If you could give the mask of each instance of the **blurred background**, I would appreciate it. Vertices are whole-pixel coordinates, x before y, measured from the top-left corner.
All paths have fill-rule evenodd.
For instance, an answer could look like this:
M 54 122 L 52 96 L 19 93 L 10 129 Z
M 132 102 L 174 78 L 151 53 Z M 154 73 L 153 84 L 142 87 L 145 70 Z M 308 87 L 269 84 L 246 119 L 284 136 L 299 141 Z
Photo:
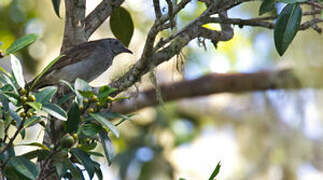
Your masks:
M 323 116 L 322 112 L 323 94 L 321 89 L 301 89 L 299 90 L 276 90 L 237 94 L 226 93 L 166 103 L 159 106 L 146 108 L 136 112 L 132 122 L 127 122 L 120 126 L 121 138 L 113 140 L 117 155 L 111 167 L 108 166 L 104 159 L 99 159 L 102 165 L 105 179 L 119 180 L 162 180 L 182 178 L 196 180 L 208 178 L 217 164 L 221 162 L 222 166 L 217 179 L 232 180 L 255 180 L 259 179 L 278 180 L 323 180 Z M 175 82 L 184 79 L 193 79 L 209 73 L 255 72 L 265 70 L 274 70 L 287 66 L 304 72 L 310 67 L 322 67 L 323 37 L 310 29 L 298 33 L 295 39 L 283 57 L 279 57 L 275 50 L 272 31 L 261 28 L 241 27 L 236 26 L 234 38 L 227 42 L 220 42 L 217 49 L 208 41 L 203 48 L 198 40 L 193 41 L 183 50 L 179 56 L 160 66 L 156 70 L 158 83 Z M 55 14 L 50 0 L 0 0 L 0 49 L 4 50 L 16 39 L 28 33 L 36 33 L 41 37 L 33 44 L 23 50 L 17 55 L 23 63 L 27 79 L 31 79 L 48 63 L 58 55 L 63 36 L 64 18 L 60 19 Z M 91 84 L 95 86 L 103 85 L 120 76 L 140 57 L 145 37 L 154 19 L 152 1 L 139 0 L 133 1 L 127 0 L 123 6 L 130 11 L 136 28 L 129 46 L 135 55 L 119 55 L 109 70 Z M 205 7 L 195 0 L 176 18 L 179 29 L 199 15 Z M 229 17 L 251 18 L 257 16 L 260 1 L 240 6 L 229 11 Z M 97 39 L 113 36 L 110 30 L 109 23 L 105 22 L 90 39 Z M 150 78 L 145 76 L 137 87 L 141 90 L 154 87 Z M 87 0 L 87 13 L 94 9 L 100 0 Z M 28 132 L 28 138 L 33 139 L 39 136 L 39 128 L 34 128 Z M 0 60 L 0 65 L 8 69 L 8 62 L 5 58 Z M 165 31 L 161 36 L 167 36 L 172 31 Z M 163 10 L 167 13 L 167 5 L 163 3 Z M 305 75 L 300 80 L 311 81 Z M 216 25 L 210 24 L 209 28 L 220 28 Z M 280 4 L 277 8 L 278 13 L 284 5 Z M 61 15 L 65 9 L 61 6 Z M 134 87 L 128 91 L 135 91 Z

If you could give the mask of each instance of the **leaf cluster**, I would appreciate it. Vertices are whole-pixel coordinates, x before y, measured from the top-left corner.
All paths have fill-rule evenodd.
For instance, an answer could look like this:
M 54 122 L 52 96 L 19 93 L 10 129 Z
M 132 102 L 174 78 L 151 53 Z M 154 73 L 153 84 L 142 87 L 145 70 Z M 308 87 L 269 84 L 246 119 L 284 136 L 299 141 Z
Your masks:
M 114 154 L 113 145 L 110 137 L 110 133 L 119 138 L 119 132 L 116 126 L 129 119 L 129 116 L 108 111 L 112 102 L 119 101 L 125 97 L 111 97 L 111 93 L 117 90 L 108 86 L 102 86 L 97 92 L 84 80 L 78 79 L 72 84 L 62 80 L 62 87 L 67 86 L 71 92 L 54 101 L 58 89 L 55 85 L 43 88 L 36 92 L 32 92 L 30 87 L 26 87 L 22 66 L 18 58 L 12 54 L 34 42 L 38 38 L 33 35 L 27 35 L 16 41 L 9 47 L 4 54 L 10 56 L 12 69 L 10 73 L 1 68 L 0 83 L 0 167 L 3 172 L 3 176 L 8 179 L 42 179 L 46 177 L 44 170 L 39 168 L 32 159 L 36 159 L 45 163 L 50 163 L 55 164 L 56 173 L 58 177 L 68 179 L 84 179 L 82 171 L 76 164 L 82 165 L 92 179 L 95 173 L 99 179 L 102 179 L 102 173 L 99 164 L 91 158 L 94 156 L 106 157 L 107 161 L 111 164 Z M 45 131 L 50 131 L 46 125 L 50 119 L 54 119 L 58 121 L 62 121 L 64 125 L 64 136 L 60 138 L 57 144 L 46 145 L 36 141 L 26 144 L 14 144 L 13 141 L 20 135 L 23 140 L 26 136 L 26 129 L 36 125 L 42 126 Z M 18 156 L 15 152 L 14 146 L 35 146 L 37 149 Z M 97 145 L 102 145 L 105 154 L 96 151 Z M 36 77 L 40 78 L 42 75 L 53 63 L 51 63 Z M 9 129 L 15 129 L 14 135 L 9 135 Z M 60 58 L 56 58 L 53 62 L 55 62 Z

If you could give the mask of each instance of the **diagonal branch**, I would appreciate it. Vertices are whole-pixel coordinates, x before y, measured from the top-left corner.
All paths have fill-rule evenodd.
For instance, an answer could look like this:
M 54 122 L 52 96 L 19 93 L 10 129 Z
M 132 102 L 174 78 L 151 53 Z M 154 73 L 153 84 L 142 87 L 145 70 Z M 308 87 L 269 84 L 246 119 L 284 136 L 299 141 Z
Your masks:
M 84 23 L 85 25 L 85 38 L 88 39 L 101 24 L 112 14 L 113 9 L 120 6 L 124 1 L 125 0 L 102 0 L 102 1 L 86 18 Z

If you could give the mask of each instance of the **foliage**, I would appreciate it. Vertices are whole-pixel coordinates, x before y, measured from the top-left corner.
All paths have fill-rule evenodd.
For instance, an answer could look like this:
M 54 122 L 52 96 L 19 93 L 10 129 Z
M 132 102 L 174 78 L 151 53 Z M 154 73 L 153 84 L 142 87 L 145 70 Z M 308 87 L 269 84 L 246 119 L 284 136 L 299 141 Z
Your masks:
M 283 9 L 278 16 L 276 24 L 275 23 L 274 36 L 275 46 L 280 56 L 282 56 L 283 55 L 294 38 L 299 29 L 301 20 L 302 18 L 302 11 L 298 3 L 307 1 L 305 0 L 282 0 L 280 1 L 288 4 L 283 8 Z M 278 3 L 273 0 L 264 0 L 260 7 L 259 11 L 259 15 L 262 15 L 275 9 L 275 3 Z
M 109 137 L 111 131 L 116 137 L 120 137 L 116 126 L 120 125 L 119 120 L 116 124 L 109 121 L 120 118 L 122 122 L 130 117 L 121 114 L 109 112 L 109 108 L 112 102 L 119 100 L 110 96 L 115 89 L 105 86 L 101 87 L 98 93 L 94 92 L 93 88 L 86 82 L 80 79 L 75 80 L 74 85 L 64 82 L 71 89 L 72 93 L 67 100 L 65 96 L 61 97 L 56 103 L 53 97 L 57 94 L 57 87 L 53 86 L 46 87 L 36 92 L 31 91 L 30 87 L 26 87 L 21 64 L 17 57 L 10 53 L 30 45 L 30 40 L 28 35 L 14 42 L 7 51 L 6 55 L 10 55 L 12 67 L 12 73 L 4 73 L 0 75 L 0 100 L 2 105 L 0 108 L 0 166 L 3 171 L 5 177 L 19 179 L 29 179 L 44 178 L 42 172 L 32 159 L 45 160 L 46 163 L 55 163 L 57 175 L 68 179 L 84 179 L 83 174 L 80 169 L 76 164 L 81 164 L 92 178 L 95 174 L 102 179 L 102 174 L 99 164 L 92 159 L 93 156 L 102 155 L 94 150 L 100 144 L 103 146 L 106 157 L 110 164 L 113 157 L 113 146 Z M 64 122 L 64 135 L 57 144 L 46 145 L 35 142 L 24 144 L 12 144 L 19 134 L 24 140 L 26 130 L 32 126 L 39 125 L 44 127 L 46 132 L 50 130 L 44 124 L 51 116 Z M 14 150 L 15 146 L 33 146 L 38 148 L 17 157 Z M 13 136 L 9 134 L 9 129 L 15 128 L 15 132 Z M 51 62 L 48 66 L 52 66 Z M 67 101 L 72 102 L 66 104 Z M 42 72 L 38 77 L 44 73 Z

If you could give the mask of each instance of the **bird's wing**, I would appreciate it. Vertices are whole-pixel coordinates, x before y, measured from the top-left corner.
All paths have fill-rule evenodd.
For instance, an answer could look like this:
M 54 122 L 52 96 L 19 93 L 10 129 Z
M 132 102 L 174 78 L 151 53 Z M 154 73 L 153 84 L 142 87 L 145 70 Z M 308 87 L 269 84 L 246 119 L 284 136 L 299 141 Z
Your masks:
M 98 42 L 101 40 L 96 40 L 98 41 L 92 41 L 84 43 L 83 43 L 72 48 L 65 53 L 64 52 L 64 56 L 59 59 L 56 63 L 45 72 L 39 80 L 40 85 L 42 81 L 42 80 L 46 79 L 46 76 L 55 70 L 61 69 L 62 68 L 70 64 L 76 63 L 77 62 L 90 56 L 93 51 L 97 48 L 100 43 Z M 30 86 L 33 82 L 35 79 L 32 80 L 32 81 L 28 83 L 28 86 Z
M 56 62 L 46 73 L 45 75 L 53 71 L 54 70 L 60 69 L 70 64 L 73 64 L 79 62 L 79 61 L 88 57 L 89 57 L 94 50 L 98 45 L 98 41 L 90 41 L 92 42 L 83 43 L 74 47 L 65 53 L 63 57 Z

